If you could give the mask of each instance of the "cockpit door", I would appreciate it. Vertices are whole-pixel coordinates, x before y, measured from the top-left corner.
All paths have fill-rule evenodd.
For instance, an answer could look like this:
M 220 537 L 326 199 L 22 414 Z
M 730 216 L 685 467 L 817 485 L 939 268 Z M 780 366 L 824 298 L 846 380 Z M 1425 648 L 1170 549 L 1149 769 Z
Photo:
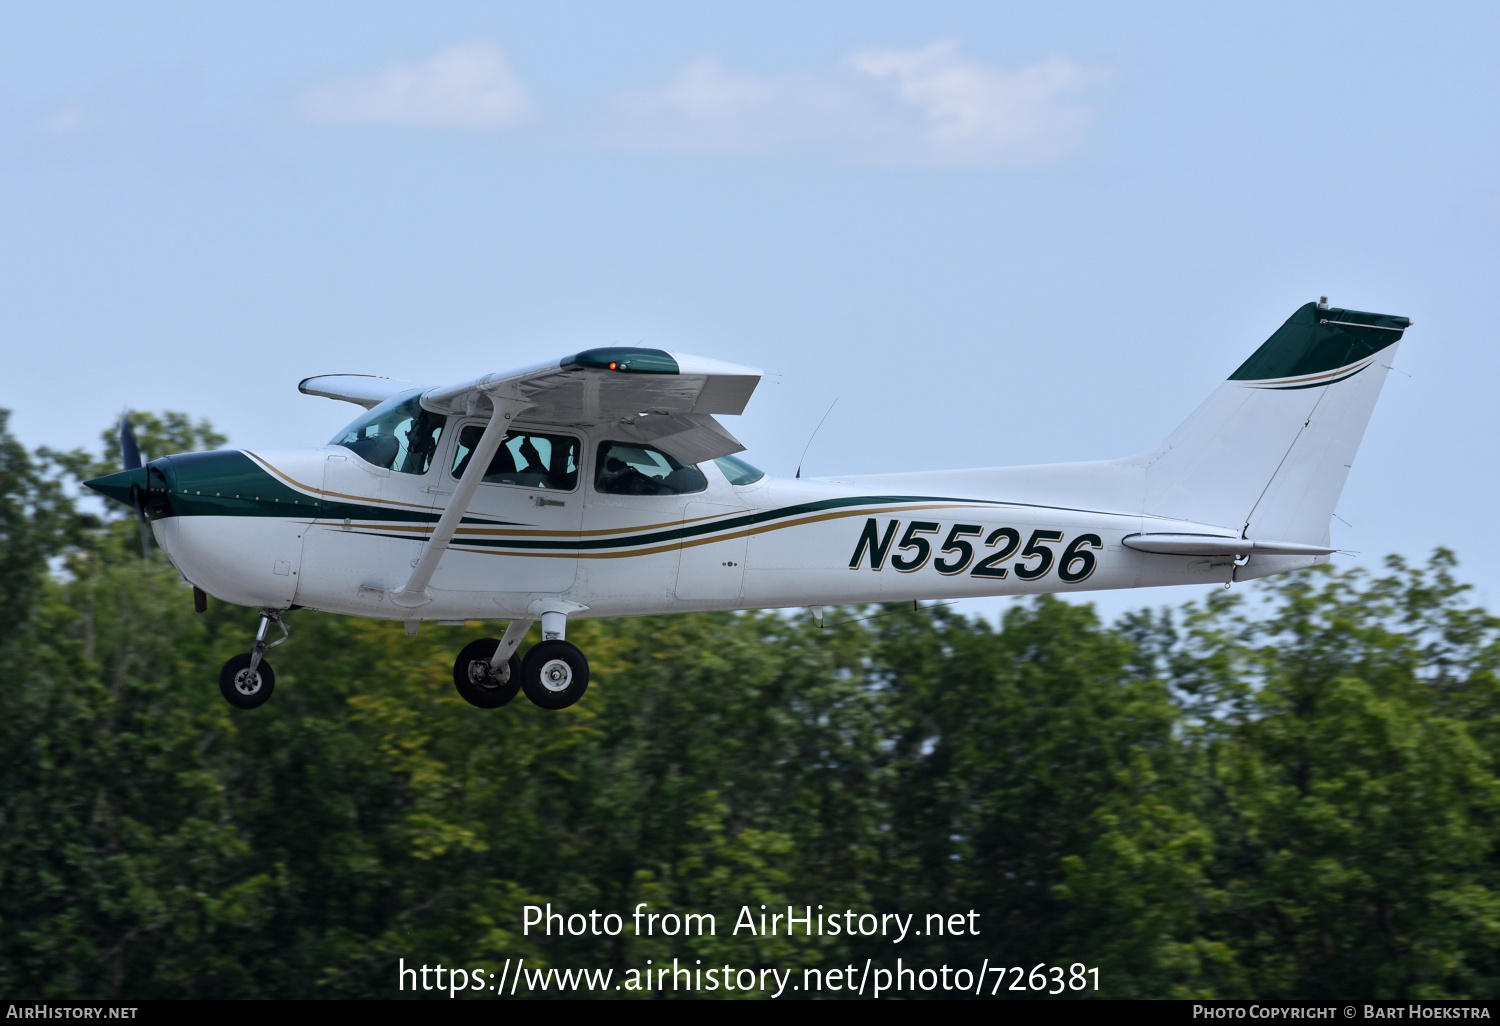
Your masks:
M 433 587 L 462 591 L 560 593 L 572 588 L 578 567 L 577 545 L 583 517 L 581 467 L 583 440 L 561 429 L 517 427 L 508 432 L 476 491 L 467 512 L 433 580 Z M 482 420 L 456 424 L 455 443 L 441 471 L 442 488 L 449 493 L 469 470 L 468 457 L 484 428 Z
M 434 483 L 441 477 L 433 458 L 442 442 L 446 418 L 423 411 L 415 392 L 402 394 L 382 404 L 348 426 L 323 453 L 321 515 L 304 542 L 303 570 L 298 591 L 298 604 L 331 608 L 382 607 L 386 594 L 406 581 L 436 520 Z

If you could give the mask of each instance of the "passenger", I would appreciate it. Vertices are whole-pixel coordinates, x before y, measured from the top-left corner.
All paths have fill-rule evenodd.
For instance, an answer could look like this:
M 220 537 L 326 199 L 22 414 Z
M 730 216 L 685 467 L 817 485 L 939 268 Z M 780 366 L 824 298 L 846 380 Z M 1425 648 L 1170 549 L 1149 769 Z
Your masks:
M 502 443 L 492 459 L 484 480 L 491 483 L 514 483 L 513 479 L 517 471 L 514 455 L 510 447 L 512 437 L 507 437 Z
M 526 462 L 522 469 L 532 472 L 539 471 L 545 472 L 547 469 L 533 441 L 530 436 L 524 436 L 518 453 Z

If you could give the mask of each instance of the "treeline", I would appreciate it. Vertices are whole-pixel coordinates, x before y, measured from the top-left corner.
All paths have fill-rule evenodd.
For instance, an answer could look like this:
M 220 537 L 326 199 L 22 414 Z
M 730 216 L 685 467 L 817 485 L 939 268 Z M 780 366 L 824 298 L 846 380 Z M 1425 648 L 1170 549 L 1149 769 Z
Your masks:
M 880 961 L 919 966 L 1097 965 L 1103 997 L 1493 997 L 1500 993 L 1500 775 L 1500 621 L 1468 603 L 1445 551 L 1420 568 L 1389 559 L 1384 574 L 1312 572 L 1212 595 L 1179 613 L 1139 614 L 1105 627 L 1089 607 L 1044 599 L 1010 609 L 999 628 L 931 607 L 819 631 L 805 614 L 745 613 L 580 622 L 569 630 L 593 663 L 593 683 L 580 706 L 550 714 L 519 700 L 496 712 L 468 707 L 450 683 L 455 651 L 494 627 L 421 629 L 310 613 L 292 614 L 293 642 L 275 651 L 277 695 L 264 709 L 239 713 L 218 697 L 217 667 L 251 638 L 255 613 L 213 602 L 204 616 L 161 553 L 143 562 L 132 520 L 81 515 L 68 479 L 107 468 L 85 453 L 26 452 L 0 425 L 0 996 L 41 997 L 395 997 L 397 962 L 494 969 L 521 955 L 533 966 L 641 968 L 647 959 L 786 968 Z M 741 905 L 906 913 L 978 912 L 979 935 L 873 938 L 730 935 Z M 522 937 L 521 906 L 550 901 L 557 912 L 716 912 L 716 937 Z M 147 421 L 142 447 L 155 454 L 219 441 L 181 416 Z

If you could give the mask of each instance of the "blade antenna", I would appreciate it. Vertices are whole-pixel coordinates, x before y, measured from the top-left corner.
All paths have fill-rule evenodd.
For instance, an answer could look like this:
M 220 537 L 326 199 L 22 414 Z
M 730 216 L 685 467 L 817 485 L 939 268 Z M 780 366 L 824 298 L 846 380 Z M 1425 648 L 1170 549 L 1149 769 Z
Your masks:
M 800 479 L 801 471 L 806 454 L 810 447 L 813 441 L 834 407 L 838 401 L 838 397 L 836 397 L 833 402 L 818 423 L 802 453 L 796 471 L 795 478 Z

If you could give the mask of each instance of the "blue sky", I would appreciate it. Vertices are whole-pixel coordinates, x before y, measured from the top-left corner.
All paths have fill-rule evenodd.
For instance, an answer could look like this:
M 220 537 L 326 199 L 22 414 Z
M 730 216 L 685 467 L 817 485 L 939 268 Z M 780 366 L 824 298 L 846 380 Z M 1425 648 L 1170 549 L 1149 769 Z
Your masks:
M 187 410 L 253 447 L 322 443 L 353 411 L 294 391 L 302 376 L 350 370 L 441 383 L 602 344 L 646 344 L 761 366 L 770 375 L 734 430 L 766 470 L 787 475 L 830 401 L 841 400 L 806 457 L 808 475 L 1100 458 L 1138 451 L 1162 437 L 1299 305 L 1326 293 L 1334 304 L 1414 318 L 1340 506 L 1333 537 L 1368 566 L 1390 551 L 1421 559 L 1435 544 L 1453 546 L 1484 597 L 1500 565 L 1487 520 L 1496 503 L 1496 282 L 1500 282 L 1499 9 L 1490 5 L 1286 5 L 696 4 L 7 5 L 0 9 L 0 399 L 28 444 L 89 445 L 120 407 Z M 1105 611 L 1185 596 L 1141 593 L 1106 600 Z

